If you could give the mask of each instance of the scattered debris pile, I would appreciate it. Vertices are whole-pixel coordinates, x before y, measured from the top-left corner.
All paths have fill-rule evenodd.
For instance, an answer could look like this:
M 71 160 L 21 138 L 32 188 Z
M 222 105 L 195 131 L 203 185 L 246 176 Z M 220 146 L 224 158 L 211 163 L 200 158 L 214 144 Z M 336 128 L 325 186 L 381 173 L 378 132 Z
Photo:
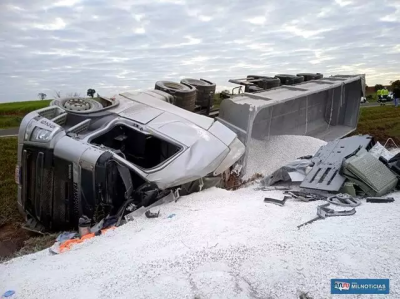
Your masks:
M 300 187 L 305 189 L 333 193 L 347 193 L 352 195 L 376 197 L 382 196 L 395 190 L 399 186 L 400 170 L 400 154 L 394 155 L 384 148 L 379 142 L 375 143 L 374 139 L 370 136 L 366 135 L 360 136 L 353 136 L 332 141 L 321 147 L 314 156 L 306 156 L 300 157 L 278 169 L 271 174 L 265 177 L 260 183 L 264 186 L 269 186 L 279 182 L 301 182 Z M 277 149 L 278 153 L 282 150 Z
M 178 200 L 180 196 L 178 191 L 169 191 L 158 197 L 159 199 L 155 202 L 147 207 L 143 206 L 137 209 L 130 205 L 126 205 L 119 215 L 115 216 L 108 215 L 100 221 L 94 225 L 90 227 L 90 221 L 84 216 L 79 219 L 79 223 L 78 232 L 64 232 L 63 234 L 59 235 L 54 244 L 49 250 L 51 254 L 58 254 L 63 253 L 71 249 L 75 245 L 83 242 L 96 236 L 100 236 L 106 232 L 133 220 L 137 217 L 144 215 L 148 218 L 156 218 L 160 217 L 160 211 L 152 212 L 151 209 L 160 205 L 172 202 Z
M 348 138 L 340 139 L 330 142 L 325 146 L 321 147 L 311 160 L 313 167 L 300 186 L 304 188 L 322 190 L 330 192 L 338 192 L 342 186 L 346 179 L 340 172 L 344 161 L 351 156 L 357 153 L 361 149 L 371 149 L 373 142 L 371 136 L 353 136 Z
M 275 171 L 261 180 L 261 190 L 269 191 L 270 186 L 281 182 L 298 183 L 301 191 L 286 190 L 284 199 L 265 198 L 265 202 L 278 204 L 283 206 L 290 197 L 304 202 L 322 200 L 327 202 L 317 207 L 317 217 L 298 226 L 298 228 L 311 223 L 316 220 L 334 216 L 347 216 L 356 214 L 355 208 L 360 205 L 363 198 L 370 203 L 387 203 L 395 201 L 392 197 L 384 198 L 387 194 L 396 190 L 400 190 L 400 154 L 394 155 L 372 137 L 368 135 L 358 135 L 332 141 L 321 147 L 314 156 L 305 156 L 298 158 Z M 332 205 L 348 208 L 344 210 L 336 210 L 330 207 Z

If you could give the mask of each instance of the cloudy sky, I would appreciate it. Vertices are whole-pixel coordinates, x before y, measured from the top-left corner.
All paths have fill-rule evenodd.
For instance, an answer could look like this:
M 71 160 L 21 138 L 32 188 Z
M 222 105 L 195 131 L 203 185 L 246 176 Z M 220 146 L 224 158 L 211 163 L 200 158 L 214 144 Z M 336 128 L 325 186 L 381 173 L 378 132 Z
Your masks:
M 121 91 L 153 88 L 156 80 L 179 80 L 184 77 L 203 78 L 216 82 L 220 89 L 229 86 L 228 79 L 244 77 L 249 74 L 273 75 L 278 73 L 321 72 L 325 75 L 359 73 L 367 73 L 367 84 L 386 83 L 400 77 L 400 0 L 173 0 L 31 0 L 0 0 L 0 102 L 29 100 L 37 98 L 38 92 L 45 92 L 51 99 L 56 89 L 64 94 L 75 92 L 85 95 L 88 88 L 93 88 L 103 95 L 111 95 Z

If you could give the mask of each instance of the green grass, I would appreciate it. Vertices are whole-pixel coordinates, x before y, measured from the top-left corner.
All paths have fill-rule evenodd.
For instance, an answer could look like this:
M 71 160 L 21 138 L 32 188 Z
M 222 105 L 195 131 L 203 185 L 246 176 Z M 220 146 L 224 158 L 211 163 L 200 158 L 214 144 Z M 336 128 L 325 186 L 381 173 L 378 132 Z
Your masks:
M 215 93 L 213 98 L 214 102 L 213 103 L 214 107 L 219 108 L 222 101 L 222 99 L 220 97 L 220 93 Z
M 4 116 L 5 115 L 0 115 L 0 128 L 4 129 L 7 128 L 19 127 L 20 124 L 22 120 L 23 116 L 14 115 L 10 115 Z
M 43 108 L 48 106 L 51 100 L 42 100 L 38 101 L 29 101 L 19 102 L 1 103 L 0 106 L 0 115 L 24 115 L 30 112 L 38 109 Z
M 10 128 L 14 127 L 18 127 L 23 117 L 28 113 L 35 110 L 46 107 L 48 106 L 51 100 L 43 100 L 38 101 L 26 101 L 22 102 L 0 103 L 0 129 Z
M 377 102 L 378 98 L 377 94 L 375 93 L 371 94 L 369 94 L 366 99 L 367 99 L 368 102 Z
M 15 168 L 17 161 L 17 137 L 9 137 L 7 138 L 0 138 L 0 163 L 1 167 L 0 168 L 0 226 L 4 224 L 15 222 L 19 222 L 23 220 L 18 210 L 17 205 L 17 186 L 14 178 Z
M 378 106 L 376 107 L 366 107 L 361 109 L 359 122 L 357 128 L 357 134 L 368 134 L 374 137 L 378 142 L 385 143 L 388 138 L 393 138 L 396 144 L 400 145 L 400 108 L 396 108 L 393 106 Z

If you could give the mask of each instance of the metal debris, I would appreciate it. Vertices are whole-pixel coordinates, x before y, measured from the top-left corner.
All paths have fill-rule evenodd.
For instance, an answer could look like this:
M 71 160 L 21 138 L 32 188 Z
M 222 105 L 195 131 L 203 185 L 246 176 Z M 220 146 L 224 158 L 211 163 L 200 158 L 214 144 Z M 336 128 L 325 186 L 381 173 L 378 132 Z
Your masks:
M 384 198 L 378 197 L 367 197 L 366 200 L 366 202 L 373 203 L 388 203 L 393 202 L 396 200 L 392 197 L 388 197 Z
M 160 213 L 160 209 L 157 213 L 154 213 L 149 210 L 145 212 L 145 216 L 148 218 L 158 218 Z
M 332 192 L 337 192 L 340 190 L 346 179 L 340 172 L 342 165 L 344 159 L 351 154 L 358 152 L 361 149 L 369 150 L 372 146 L 373 140 L 371 136 L 367 135 L 362 136 L 353 136 L 341 139 L 337 139 L 320 148 L 320 149 L 311 160 L 315 164 L 311 171 L 307 175 L 303 182 L 301 183 L 300 187 L 304 188 L 322 190 Z
M 292 189 L 288 186 L 273 186 L 269 187 L 260 187 L 254 188 L 254 190 L 267 191 L 289 191 Z
M 326 217 L 343 216 L 347 216 L 354 215 L 356 212 L 355 208 L 354 208 L 350 210 L 336 211 L 327 207 L 331 204 L 328 203 L 327 204 L 321 205 L 317 207 L 317 217 L 314 218 L 296 227 L 299 228 L 309 224 L 317 220 L 321 219 L 325 219 Z
M 275 204 L 281 206 L 283 206 L 285 204 L 286 200 L 292 198 L 289 196 L 283 196 L 285 197 L 281 200 L 282 199 L 268 198 L 269 197 L 264 198 L 264 202 L 266 203 L 270 203 Z
M 361 203 L 361 201 L 350 196 L 351 195 L 345 194 L 338 194 L 328 198 L 327 200 L 329 203 L 345 207 L 356 207 L 360 205 Z
M 320 200 L 326 200 L 327 197 L 317 194 L 300 191 L 285 191 L 284 194 L 287 194 L 295 198 L 305 202 Z

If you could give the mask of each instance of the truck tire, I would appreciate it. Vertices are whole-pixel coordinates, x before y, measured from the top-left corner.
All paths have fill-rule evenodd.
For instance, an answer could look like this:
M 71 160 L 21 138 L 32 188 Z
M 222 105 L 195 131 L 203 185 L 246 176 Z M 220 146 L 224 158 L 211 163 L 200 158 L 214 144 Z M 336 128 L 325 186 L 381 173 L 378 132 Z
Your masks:
M 190 85 L 178 83 L 170 81 L 157 81 L 155 84 L 155 89 L 163 91 L 174 96 L 174 105 L 189 111 L 195 111 L 195 104 L 197 91 L 195 87 Z
M 69 112 L 79 113 L 83 113 L 96 111 L 104 108 L 102 104 L 96 100 L 84 98 L 66 98 L 62 99 L 58 99 L 54 100 L 49 104 L 51 105 L 55 105 Z
M 281 82 L 279 78 L 275 78 L 266 76 L 253 75 L 249 75 L 248 74 L 247 79 L 262 79 L 262 81 L 256 82 L 254 84 L 263 89 L 266 90 L 273 88 L 278 87 L 281 85 Z
M 209 81 L 207 81 L 203 79 L 198 80 L 198 79 L 185 78 L 180 81 L 181 84 L 185 84 L 190 85 L 195 87 L 197 91 L 197 94 L 195 104 L 200 106 L 203 108 L 212 107 L 213 105 L 214 100 L 214 96 L 216 89 L 216 84 Z
M 287 74 L 278 74 L 274 77 L 280 79 L 282 85 L 292 85 L 300 83 L 304 81 L 304 77 L 302 76 L 298 76 Z
M 319 73 L 300 73 L 296 75 L 298 76 L 302 76 L 304 77 L 304 81 L 308 81 L 313 80 L 321 79 L 323 78 L 323 74 Z

